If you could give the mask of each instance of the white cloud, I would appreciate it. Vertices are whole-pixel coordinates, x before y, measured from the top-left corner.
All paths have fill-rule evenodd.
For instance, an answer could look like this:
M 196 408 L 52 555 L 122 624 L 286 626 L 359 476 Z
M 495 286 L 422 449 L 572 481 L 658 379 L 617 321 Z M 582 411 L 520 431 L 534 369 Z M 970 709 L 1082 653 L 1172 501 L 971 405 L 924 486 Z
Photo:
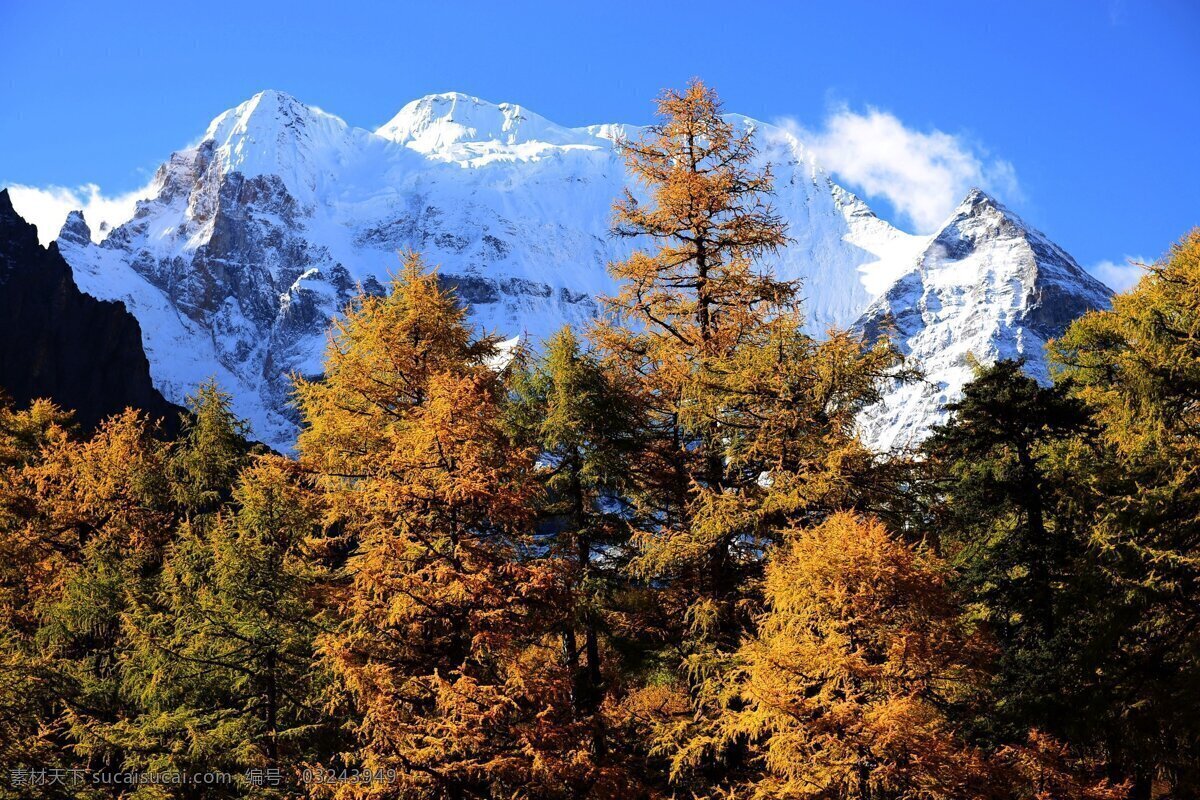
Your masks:
M 909 128 L 893 114 L 872 108 L 861 114 L 842 106 L 825 119 L 822 129 L 813 131 L 785 122 L 815 155 L 819 163 L 849 187 L 870 197 L 882 197 L 913 223 L 919 233 L 931 232 L 938 227 L 972 187 L 982 188 L 1010 202 L 1019 198 L 1020 193 L 1014 168 L 1009 162 L 992 158 L 985 151 L 960 137 L 937 130 L 923 132 Z
M 99 186 L 89 183 L 74 189 L 60 186 L 35 187 L 16 184 L 7 186 L 14 208 L 25 219 L 37 226 L 39 241 L 45 246 L 56 238 L 68 214 L 74 210 L 81 210 L 92 232 L 93 239 L 99 241 L 103 236 L 102 228 L 107 223 L 107 230 L 129 220 L 135 212 L 137 199 L 148 197 L 149 186 L 121 195 L 110 197 L 104 195 Z
M 1154 260 L 1139 256 L 1126 256 L 1123 262 L 1119 263 L 1109 260 L 1105 260 L 1091 266 L 1088 270 L 1091 274 L 1117 292 L 1123 292 L 1133 287 L 1147 271 L 1141 265 L 1152 264 Z

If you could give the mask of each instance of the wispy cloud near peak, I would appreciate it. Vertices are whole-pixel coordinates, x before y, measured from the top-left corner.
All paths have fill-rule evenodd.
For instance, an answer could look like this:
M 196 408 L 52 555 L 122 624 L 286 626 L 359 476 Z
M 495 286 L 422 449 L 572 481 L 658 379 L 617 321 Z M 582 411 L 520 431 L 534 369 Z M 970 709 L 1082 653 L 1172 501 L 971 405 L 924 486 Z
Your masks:
M 102 238 L 102 231 L 108 230 L 129 220 L 136 210 L 136 201 L 148 196 L 149 186 L 122 195 L 106 196 L 98 185 L 89 183 L 75 188 L 57 186 L 37 187 L 15 184 L 7 186 L 15 209 L 24 219 L 37 226 L 39 242 L 46 246 L 56 238 L 69 213 L 75 210 L 82 211 L 96 241 Z
M 1123 292 L 1133 287 L 1146 273 L 1146 265 L 1153 263 L 1153 259 L 1148 259 L 1142 256 L 1126 256 L 1122 262 L 1107 260 L 1096 263 L 1088 268 L 1089 272 L 1116 292 Z
M 893 113 L 869 107 L 862 113 L 843 105 L 828 115 L 819 129 L 808 129 L 792 120 L 783 121 L 812 151 L 822 166 L 849 187 L 869 198 L 883 198 L 911 223 L 919 233 L 932 232 L 949 214 L 971 187 L 978 186 L 1011 203 L 1020 198 L 1020 192 L 1014 167 L 1009 162 L 991 157 L 985 150 L 961 137 L 938 130 L 922 131 L 908 127 Z

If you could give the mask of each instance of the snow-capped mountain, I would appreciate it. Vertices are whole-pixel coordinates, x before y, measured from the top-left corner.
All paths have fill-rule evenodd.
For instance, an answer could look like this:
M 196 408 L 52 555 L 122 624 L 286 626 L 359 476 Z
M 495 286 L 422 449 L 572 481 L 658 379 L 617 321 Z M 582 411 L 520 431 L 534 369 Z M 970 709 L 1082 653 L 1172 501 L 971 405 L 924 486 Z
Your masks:
M 615 291 L 605 265 L 627 253 L 628 243 L 609 237 L 611 203 L 630 182 L 613 144 L 639 130 L 619 123 L 567 129 L 515 104 L 494 104 L 453 92 L 413 100 L 373 133 L 275 91 L 265 91 L 214 119 L 197 145 L 171 155 L 130 221 L 96 237 L 80 213 L 70 215 L 57 242 L 81 289 L 101 299 L 122 300 L 140 322 L 154 383 L 170 401 L 183 402 L 196 385 L 212 376 L 233 395 L 235 411 L 250 420 L 256 437 L 287 450 L 297 430 L 289 403 L 292 374 L 319 374 L 330 320 L 358 290 L 382 291 L 402 249 L 419 250 L 470 306 L 473 322 L 500 335 L 541 340 L 564 324 L 584 324 L 599 311 L 598 297 Z M 926 375 L 925 382 L 893 387 L 884 402 L 863 415 L 864 438 L 880 450 L 918 442 L 971 374 L 971 362 L 1023 355 L 1032 374 L 1047 379 L 1042 346 L 1084 310 L 1108 305 L 1109 292 L 1054 244 L 981 191 L 972 191 L 937 234 L 920 238 L 895 229 L 828 176 L 800 141 L 782 128 L 730 114 L 733 123 L 754 130 L 761 158 L 775 173 L 775 203 L 792 239 L 774 264 L 781 277 L 802 279 L 810 330 L 856 326 L 871 338 L 887 332 Z
M 358 289 L 379 291 L 397 266 L 397 250 L 418 249 L 467 300 L 475 323 L 504 335 L 542 339 L 563 324 L 583 324 L 598 311 L 597 297 L 614 291 L 605 266 L 629 246 L 608 236 L 612 201 L 629 182 L 612 142 L 638 129 L 614 124 L 571 129 L 557 125 L 515 104 L 493 104 L 460 94 L 433 95 L 411 102 L 373 133 L 278 92 L 266 91 L 215 118 L 197 146 L 176 152 L 158 171 L 151 191 L 130 220 L 97 241 L 80 214 L 70 216 L 58 242 L 82 289 L 98 298 L 122 300 L 140 321 L 155 383 L 169 399 L 180 403 L 199 382 L 213 375 L 234 397 L 235 411 L 251 421 L 255 435 L 277 447 L 288 448 L 296 431 L 289 405 L 290 375 L 319 373 L 329 321 Z M 793 239 L 776 264 L 783 277 L 803 279 L 811 329 L 851 325 L 916 257 L 925 240 L 896 230 L 828 177 L 800 142 L 781 128 L 733 115 L 736 125 L 754 128 L 762 160 L 774 169 L 777 207 Z
M 989 364 L 995 360 L 1025 358 L 1027 373 L 1044 382 L 1050 380 L 1043 354 L 1047 340 L 1061 335 L 1072 320 L 1090 310 L 1108 307 L 1112 291 L 1083 270 L 1067 253 L 981 190 L 974 189 L 928 242 L 909 270 L 878 298 L 855 325 L 870 338 L 888 334 L 910 360 L 924 372 L 924 381 L 893 386 L 882 403 L 868 410 L 862 421 L 864 440 L 881 450 L 917 444 L 932 425 L 945 419 L 943 404 L 955 400 L 973 372 L 972 361 Z

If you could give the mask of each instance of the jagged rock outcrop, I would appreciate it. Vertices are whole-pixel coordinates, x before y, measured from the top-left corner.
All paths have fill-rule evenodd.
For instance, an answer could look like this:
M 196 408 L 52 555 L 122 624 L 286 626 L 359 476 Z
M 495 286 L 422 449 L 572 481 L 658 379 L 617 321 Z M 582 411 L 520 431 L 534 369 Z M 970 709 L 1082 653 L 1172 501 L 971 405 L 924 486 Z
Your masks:
M 75 412 L 77 421 L 88 430 L 105 417 L 133 406 L 163 420 L 168 431 L 176 427 L 181 409 L 167 402 L 152 384 L 138 321 L 119 303 L 98 300 L 79 291 L 56 243 L 44 249 L 38 242 L 36 228 L 16 214 L 7 191 L 0 191 L 0 386 L 19 406 L 44 396 Z M 59 237 L 65 242 L 91 239 L 81 215 L 72 214 Z

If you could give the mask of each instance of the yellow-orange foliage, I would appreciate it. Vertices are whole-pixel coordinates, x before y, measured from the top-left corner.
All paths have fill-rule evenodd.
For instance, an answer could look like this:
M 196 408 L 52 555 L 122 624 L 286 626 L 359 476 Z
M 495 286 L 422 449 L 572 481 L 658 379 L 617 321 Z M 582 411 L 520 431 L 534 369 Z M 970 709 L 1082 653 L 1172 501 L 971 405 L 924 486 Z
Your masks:
M 876 519 L 842 512 L 813 530 L 792 532 L 771 561 L 766 578 L 767 612 L 761 617 L 758 634 L 743 646 L 721 698 L 729 712 L 705 737 L 690 736 L 691 747 L 676 757 L 676 768 L 743 746 L 760 769 L 739 784 L 721 787 L 730 797 L 917 800 L 989 798 L 1068 798 L 1118 800 L 1124 790 L 1094 776 L 1094 765 L 1073 758 L 1064 746 L 1034 732 L 1027 744 L 1010 746 L 995 755 L 970 743 L 949 712 L 970 703 L 985 688 L 991 649 L 981 635 L 966 628 L 959 609 L 944 582 L 944 567 L 935 559 L 895 539 Z
M 772 277 L 762 260 L 787 241 L 782 223 L 769 204 L 771 172 L 756 165 L 752 130 L 739 131 L 720 114 L 720 103 L 712 90 L 695 80 L 683 92 L 667 91 L 658 102 L 661 123 L 650 126 L 640 139 L 620 143 L 628 167 L 645 187 L 645 202 L 630 192 L 614 207 L 617 233 L 637 238 L 638 250 L 609 269 L 622 283 L 621 293 L 610 301 L 612 316 L 593 333 L 612 368 L 624 370 L 639 388 L 657 436 L 635 467 L 644 478 L 640 499 L 652 525 L 642 538 L 645 572 L 679 577 L 707 596 L 701 603 L 716 613 L 715 627 L 730 635 L 732 590 L 781 516 L 845 502 L 844 474 L 863 470 L 869 458 L 853 437 L 853 414 L 875 396 L 877 381 L 895 367 L 895 355 L 888 349 L 865 352 L 856 338 L 837 332 L 822 344 L 805 335 L 796 302 L 798 285 Z M 697 605 L 693 618 L 712 616 Z
M 37 459 L 24 468 L 21 479 L 36 499 L 26 520 L 29 541 L 48 551 L 73 554 L 86 545 L 96 544 L 153 560 L 172 531 L 173 519 L 167 510 L 169 503 L 165 474 L 165 448 L 151 437 L 151 424 L 142 413 L 130 409 L 103 422 L 90 439 L 74 439 L 55 426 L 50 429 Z
M 46 449 L 57 450 L 67 445 L 70 416 L 46 400 L 35 401 L 28 410 L 18 411 L 11 409 L 0 397 L 0 614 L 9 624 L 19 628 L 32 626 L 33 602 L 37 594 L 51 578 L 69 552 L 79 545 L 77 538 L 68 534 L 69 541 L 62 541 L 47 528 L 34 521 L 40 509 L 37 488 L 36 466 Z
M 753 615 L 760 604 L 762 557 L 784 526 L 817 524 L 835 509 L 865 505 L 877 486 L 876 462 L 855 438 L 854 421 L 859 410 L 877 397 L 879 382 L 897 369 L 897 356 L 887 345 L 867 350 L 857 336 L 835 331 L 820 343 L 805 331 L 798 304 L 798 284 L 773 277 L 769 257 L 787 240 L 783 224 L 770 205 L 771 171 L 757 163 L 752 129 L 739 130 L 721 115 L 716 93 L 696 80 L 683 91 L 666 91 L 658 101 L 660 122 L 620 147 L 629 170 L 639 179 L 642 195 L 629 192 L 615 206 L 616 233 L 636 239 L 631 257 L 609 266 L 623 288 L 610 302 L 610 314 L 592 333 L 610 369 L 622 372 L 647 414 L 647 443 L 630 465 L 635 481 L 637 570 L 652 581 L 669 616 L 679 621 L 673 643 L 680 670 L 630 698 L 628 708 L 645 706 L 671 685 L 680 696 L 659 706 L 676 712 L 650 716 L 660 751 L 688 763 L 686 754 L 705 747 L 704 727 L 725 713 L 715 695 L 741 638 L 753 628 Z M 707 779 L 697 774 L 689 790 Z
M 300 406 L 308 427 L 300 438 L 301 461 L 316 473 L 338 522 L 358 546 L 351 558 L 342 629 L 321 641 L 323 652 L 351 696 L 365 767 L 398 769 L 401 781 L 371 791 L 408 797 L 506 796 L 538 787 L 588 786 L 596 780 L 588 755 L 586 730 L 571 727 L 571 674 L 560 666 L 553 602 L 561 587 L 554 560 L 529 558 L 534 508 L 534 449 L 516 447 L 504 433 L 500 411 L 504 388 L 501 373 L 485 362 L 496 353 L 493 340 L 474 341 L 465 327 L 463 310 L 412 255 L 386 298 L 361 298 L 338 328 L 329 351 L 325 381 L 299 384 Z
M 404 421 L 407 411 L 426 402 L 430 379 L 439 372 L 457 373 L 481 368 L 484 360 L 495 353 L 495 339 L 472 341 L 465 325 L 465 312 L 441 286 L 415 253 L 409 253 L 387 296 L 360 296 L 341 319 L 335 320 L 326 356 L 323 380 L 297 382 L 298 403 L 305 425 L 298 442 L 305 461 L 332 478 L 352 479 L 379 472 L 378 454 L 387 449 L 389 435 Z
M 634 319 L 651 323 L 677 341 L 672 343 L 700 357 L 731 353 L 761 322 L 763 313 L 788 304 L 797 288 L 756 271 L 756 259 L 786 243 L 782 222 L 765 199 L 772 186 L 770 171 L 751 166 L 756 152 L 751 131 L 736 132 L 732 124 L 721 117 L 717 93 L 695 80 L 683 92 L 665 91 L 657 103 L 662 123 L 650 126 L 639 140 L 619 143 L 629 171 L 649 190 L 649 206 L 638 201 L 630 191 L 615 205 L 617 234 L 649 237 L 659 249 L 652 252 L 638 249 L 627 260 L 611 265 L 612 274 L 624 282 L 614 306 Z
M 1051 355 L 1074 381 L 1075 393 L 1093 407 L 1106 438 L 1124 454 L 1136 459 L 1151 459 L 1155 466 L 1159 457 L 1200 459 L 1200 405 L 1195 401 L 1196 387 L 1200 385 L 1200 251 L 1200 228 L 1195 228 L 1172 247 L 1166 257 L 1146 268 L 1147 272 L 1134 288 L 1114 297 L 1111 310 L 1094 311 L 1079 318 L 1051 348 Z
M 14 411 L 0 395 L 0 761 L 11 764 L 36 761 L 51 763 L 55 752 L 40 734 L 41 695 L 46 694 L 43 672 L 47 661 L 32 647 L 41 618 L 41 608 L 63 569 L 73 561 L 74 549 L 70 543 L 43 533 L 36 521 L 39 502 L 31 468 L 40 458 L 45 448 L 67 439 L 70 416 L 46 400 L 35 401 L 28 410 Z
M 766 587 L 770 609 L 762 618 L 758 636 L 741 650 L 744 665 L 734 681 L 745 710 L 729 716 L 723 733 L 728 738 L 745 737 L 756 744 L 766 774 L 749 789 L 756 797 L 827 798 L 955 798 L 988 796 L 985 756 L 965 744 L 946 719 L 944 708 L 967 697 L 981 683 L 984 646 L 961 626 L 938 569 L 913 550 L 892 538 L 877 520 L 840 513 L 816 529 L 792 534 L 769 567 Z
M 130 409 L 105 421 L 89 440 L 77 440 L 66 428 L 69 418 L 50 404 L 39 400 L 27 412 L 0 411 L 0 449 L 7 464 L 0 467 L 0 676 L 0 705 L 7 709 L 0 717 L 0 753 L 15 763 L 53 763 L 63 752 L 56 737 L 67 736 L 80 753 L 89 748 L 87 714 L 115 715 L 116 698 L 108 694 L 100 701 L 91 691 L 111 678 L 114 668 L 110 650 L 119 635 L 113 609 L 83 591 L 98 562 L 130 567 L 124 577 L 131 582 L 155 569 L 173 526 L 166 489 L 164 447 L 150 437 L 150 426 L 144 416 Z M 65 696 L 76 699 L 76 705 L 62 702 Z

